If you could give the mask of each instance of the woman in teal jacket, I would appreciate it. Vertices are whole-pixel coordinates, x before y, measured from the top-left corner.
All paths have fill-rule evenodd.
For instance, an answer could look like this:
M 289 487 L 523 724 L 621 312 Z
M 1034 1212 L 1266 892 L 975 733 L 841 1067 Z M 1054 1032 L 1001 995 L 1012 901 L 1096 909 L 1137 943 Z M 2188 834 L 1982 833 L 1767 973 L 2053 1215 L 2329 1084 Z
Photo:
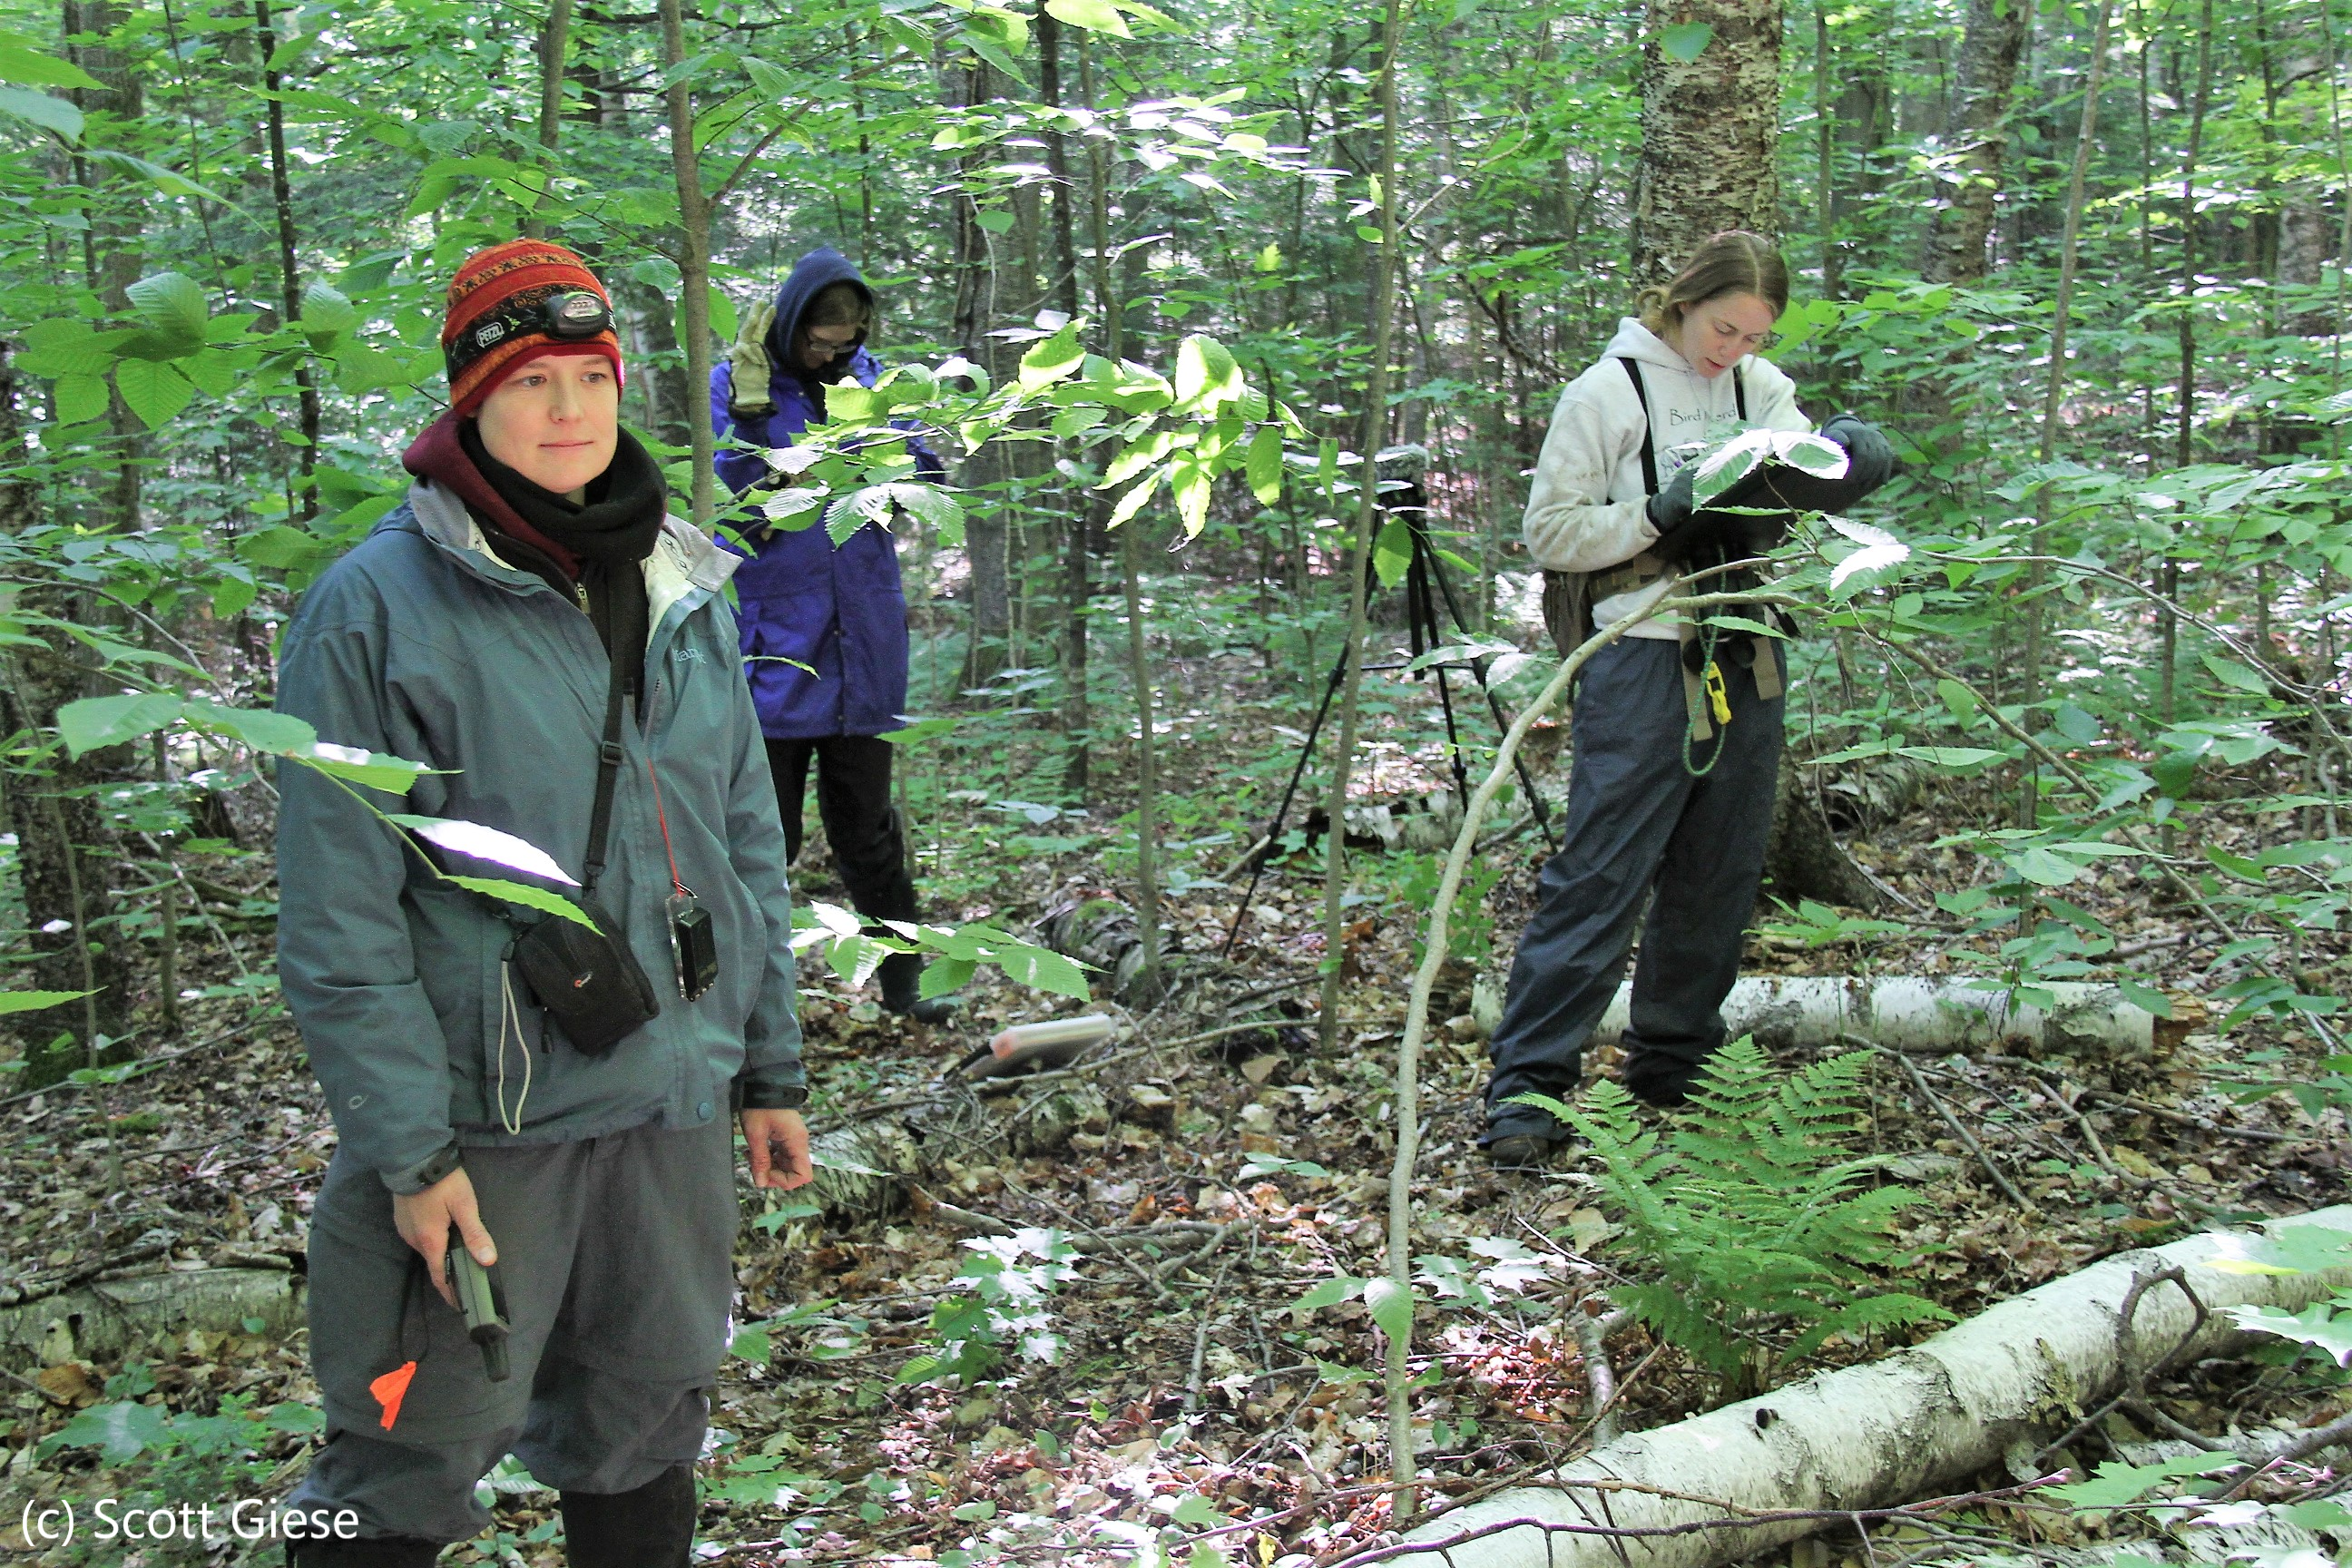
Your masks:
M 341 1138 L 311 1221 L 310 1312 L 330 1440 L 292 1500 L 291 1563 L 423 1565 L 488 1523 L 474 1482 L 509 1450 L 559 1493 L 574 1568 L 683 1568 L 689 1559 L 697 1458 L 732 1302 L 732 1108 L 737 1106 L 759 1184 L 795 1186 L 809 1174 L 784 856 L 761 730 L 737 665 L 738 632 L 720 590 L 736 560 L 668 515 L 658 467 L 616 424 L 620 359 L 603 289 L 574 255 L 547 242 L 517 241 L 469 258 L 452 284 L 445 334 L 453 406 L 409 448 L 410 498 L 308 593 L 283 645 L 278 705 L 333 744 L 398 755 L 430 766 L 404 801 L 292 767 L 281 773 L 279 973 Z M 517 879 L 511 866 L 403 837 L 378 810 L 477 823 L 535 845 L 593 895 L 651 991 L 605 1049 L 577 1048 L 600 1019 L 566 1024 L 524 980 L 517 940 L 532 914 L 455 885 L 446 876 Z M 454 1309 L 444 1259 L 453 1241 L 502 1277 L 510 1375 L 499 1380 Z M 716 976 L 678 960 L 672 929 L 682 912 L 710 934 Z M 592 829 L 605 757 L 613 764 L 604 845 Z

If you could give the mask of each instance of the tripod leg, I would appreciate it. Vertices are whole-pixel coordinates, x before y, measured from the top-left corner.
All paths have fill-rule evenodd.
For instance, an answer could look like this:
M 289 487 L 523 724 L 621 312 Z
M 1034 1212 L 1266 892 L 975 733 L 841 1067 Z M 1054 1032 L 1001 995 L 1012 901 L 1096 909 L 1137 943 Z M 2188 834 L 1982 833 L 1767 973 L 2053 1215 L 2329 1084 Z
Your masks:
M 1550 848 L 1557 852 L 1559 844 L 1552 830 L 1549 809 L 1537 791 L 1531 773 L 1523 758 L 1514 756 L 1514 772 L 1528 799 L 1529 809 Z M 1456 628 L 1465 637 L 1471 634 L 1469 624 L 1439 563 L 1433 558 L 1428 561 L 1427 573 Z M 1507 733 L 1511 726 L 1487 681 L 1486 659 L 1475 658 L 1470 661 L 1472 670 L 1499 731 Z M 1421 563 L 1423 551 L 1430 549 L 1420 530 L 1415 531 L 1415 563 Z
M 1299 749 L 1297 759 L 1266 834 L 1266 849 L 1258 856 L 1247 888 L 1234 915 L 1220 956 L 1230 958 L 1261 880 L 1266 864 L 1280 836 L 1320 731 L 1345 676 L 1347 658 L 1344 652 L 1330 673 L 1323 697 Z
M 1460 731 L 1451 697 L 1447 670 L 1441 667 L 1434 670 L 1448 746 L 1448 757 L 1459 800 L 1466 809 L 1471 789 L 1466 766 L 1464 761 Z

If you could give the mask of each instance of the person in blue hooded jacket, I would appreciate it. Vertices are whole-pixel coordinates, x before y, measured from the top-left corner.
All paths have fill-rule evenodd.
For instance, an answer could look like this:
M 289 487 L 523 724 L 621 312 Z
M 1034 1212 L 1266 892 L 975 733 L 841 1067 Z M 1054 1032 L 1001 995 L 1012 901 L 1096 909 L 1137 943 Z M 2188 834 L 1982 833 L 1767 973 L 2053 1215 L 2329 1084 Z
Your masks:
M 880 737 L 903 726 L 910 660 L 908 617 L 894 536 L 879 523 L 867 523 L 836 547 L 822 525 L 772 529 L 755 510 L 740 520 L 746 559 L 736 574 L 742 656 L 766 743 L 790 858 L 796 860 L 803 837 L 803 801 L 813 763 L 820 818 L 852 903 L 868 920 L 912 921 L 918 911 L 900 818 L 891 803 L 892 744 Z M 777 482 L 761 452 L 786 446 L 825 415 L 825 388 L 847 379 L 871 387 L 884 368 L 864 345 L 875 318 L 874 297 L 853 263 L 828 247 L 802 258 L 768 306 L 747 316 L 729 362 L 714 367 L 710 385 L 713 430 L 760 450 L 721 450 L 716 472 L 739 495 Z M 919 997 L 920 959 L 903 953 L 886 960 L 877 971 L 886 1008 L 929 1024 L 947 1018 L 954 999 Z M 944 468 L 928 447 L 909 441 L 921 478 L 942 479 Z

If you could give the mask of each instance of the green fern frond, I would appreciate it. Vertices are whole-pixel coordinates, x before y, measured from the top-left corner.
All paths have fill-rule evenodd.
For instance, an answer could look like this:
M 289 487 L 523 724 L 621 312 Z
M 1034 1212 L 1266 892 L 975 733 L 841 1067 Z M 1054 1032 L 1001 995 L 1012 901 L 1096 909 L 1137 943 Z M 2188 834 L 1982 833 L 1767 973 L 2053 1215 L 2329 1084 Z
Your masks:
M 1637 1321 L 1646 1324 L 1662 1339 L 1720 1376 L 1735 1375 L 1745 1360 L 1745 1348 L 1706 1315 L 1666 1284 L 1639 1284 L 1615 1289 L 1612 1297 Z
M 1930 1301 L 1903 1292 L 1857 1299 L 1802 1332 L 1787 1352 L 1790 1360 L 1812 1353 L 1835 1334 L 1856 1338 L 1871 1331 L 1902 1327 L 1920 1322 L 1957 1321 L 1952 1313 Z
M 1598 1083 L 1575 1108 L 1528 1097 L 1573 1126 L 1600 1158 L 1602 1199 L 1624 1223 L 1625 1241 L 1662 1279 L 1616 1289 L 1616 1298 L 1663 1337 L 1729 1381 L 1745 1383 L 1772 1360 L 1784 1363 L 1818 1350 L 1832 1335 L 1926 1321 L 1942 1310 L 1915 1296 L 1871 1293 L 1874 1269 L 1894 1259 L 1893 1216 L 1917 1194 L 1886 1182 L 1882 1161 L 1854 1158 L 1848 1142 L 1862 1125 L 1869 1053 L 1851 1052 L 1784 1071 L 1745 1037 L 1719 1051 L 1701 1074 L 1685 1114 L 1674 1118 L 1664 1137 L 1645 1127 L 1630 1096 L 1615 1083 Z M 1792 1321 L 1797 1338 L 1779 1358 L 1767 1358 L 1753 1326 Z

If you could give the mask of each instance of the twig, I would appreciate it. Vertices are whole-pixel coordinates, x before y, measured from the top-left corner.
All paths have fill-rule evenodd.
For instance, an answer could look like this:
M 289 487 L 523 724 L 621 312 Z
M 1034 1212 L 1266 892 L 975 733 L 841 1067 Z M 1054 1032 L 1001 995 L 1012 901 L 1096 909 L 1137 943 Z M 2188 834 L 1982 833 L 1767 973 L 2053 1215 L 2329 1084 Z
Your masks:
M 143 1077 L 165 1064 L 223 1045 L 264 1025 L 281 1021 L 286 1016 L 281 1014 L 251 1020 L 204 1041 L 151 1057 L 140 1058 L 132 1065 L 138 1068 L 122 1081 Z M 105 1088 L 112 1085 L 93 1085 L 68 1079 L 0 1098 L 0 1108 L 49 1094 L 69 1092 L 93 1087 Z
M 2126 1386 L 2034 1456 L 2036 1467 L 2090 1430 L 2118 1407 L 2128 1405 L 2134 1412 L 2171 1431 L 2175 1436 L 2210 1449 L 2222 1447 L 2155 1408 L 2147 1393 L 2147 1378 L 2162 1373 L 2195 1340 L 2210 1313 L 2189 1284 L 2184 1271 L 2177 1265 L 2136 1275 L 2117 1311 L 2120 1357 Z M 2132 1355 L 2137 1341 L 2136 1312 L 2147 1289 L 2162 1281 L 2176 1284 L 2189 1302 L 2194 1315 L 2189 1331 L 2162 1357 L 2144 1370 L 2134 1367 Z
M 1198 1307 L 1199 1318 L 1182 1409 L 1188 1415 L 1200 1409 L 1205 1369 L 1205 1359 L 1209 1332 L 1216 1304 L 1221 1297 L 1224 1285 L 1238 1259 L 1228 1258 L 1215 1279 L 1202 1294 Z
M 2055 1105 L 2074 1121 L 2100 1168 L 2111 1176 L 2128 1184 L 2141 1180 L 2116 1164 L 2085 1113 L 2065 1097 L 2060 1089 L 2038 1071 L 2032 1075 L 2034 1089 L 2043 1099 Z
M 54 1280 L 10 1290 L 0 1290 L 0 1307 L 20 1306 L 47 1300 L 86 1284 L 110 1271 L 168 1253 L 173 1241 L 142 1244 Z
M 1213 1254 L 1244 1222 L 1236 1219 L 1218 1228 L 1195 1252 L 1166 1259 L 1152 1271 L 1154 1279 L 1164 1287 L 1179 1270 L 1202 1262 Z
M 2257 1129 L 2229 1126 L 2193 1113 L 2159 1106 L 2132 1097 L 2094 1089 L 2086 1089 L 2081 1097 L 2116 1105 L 2145 1115 L 2210 1134 L 2262 1142 L 2297 1143 L 2308 1141 L 2294 1134 Z
M 937 1198 L 918 1185 L 909 1183 L 910 1194 L 916 1197 L 923 1213 L 936 1216 L 950 1227 L 971 1235 L 1003 1237 L 1013 1235 L 1014 1227 L 1003 1220 L 970 1210 Z
M 1916 1092 L 1982 1167 L 1995 1185 L 2019 1208 L 2030 1208 L 2032 1205 L 1996 1164 L 1979 1141 L 1959 1122 L 1906 1056 L 1860 1036 L 1848 1034 L 1843 1037 L 1849 1043 L 1859 1045 L 1896 1061 Z
M 1620 1436 L 1620 1425 L 1613 1408 L 1619 1396 L 1617 1381 L 1605 1347 L 1608 1335 L 1630 1321 L 1630 1314 L 1622 1309 L 1611 1310 L 1608 1296 L 1597 1293 L 1583 1300 L 1574 1325 L 1588 1384 L 1588 1405 L 1592 1445 L 1603 1447 Z

